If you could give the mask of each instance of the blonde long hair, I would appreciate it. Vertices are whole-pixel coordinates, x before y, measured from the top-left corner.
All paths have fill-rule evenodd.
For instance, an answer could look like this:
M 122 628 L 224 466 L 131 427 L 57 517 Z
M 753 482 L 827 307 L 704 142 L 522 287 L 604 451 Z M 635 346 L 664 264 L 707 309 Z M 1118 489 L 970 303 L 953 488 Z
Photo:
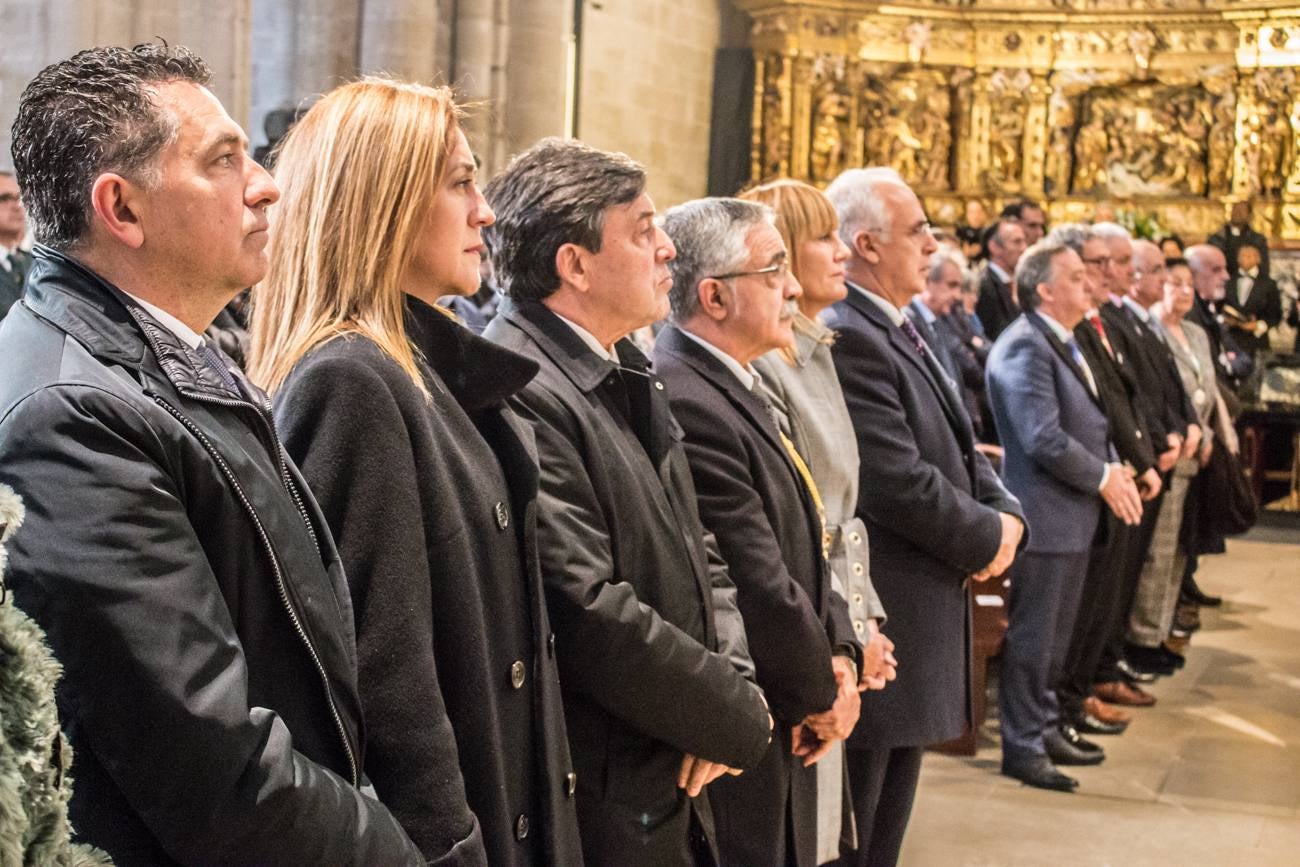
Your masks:
M 312 107 L 285 138 L 278 153 L 275 175 L 282 197 L 273 208 L 268 273 L 253 290 L 248 371 L 251 378 L 270 393 L 279 388 L 296 364 L 313 349 L 340 335 L 359 334 L 373 341 L 409 375 L 416 386 L 428 395 L 404 322 L 405 300 L 400 283 L 412 262 L 428 213 L 441 186 L 461 114 L 449 89 L 368 76 L 333 90 Z

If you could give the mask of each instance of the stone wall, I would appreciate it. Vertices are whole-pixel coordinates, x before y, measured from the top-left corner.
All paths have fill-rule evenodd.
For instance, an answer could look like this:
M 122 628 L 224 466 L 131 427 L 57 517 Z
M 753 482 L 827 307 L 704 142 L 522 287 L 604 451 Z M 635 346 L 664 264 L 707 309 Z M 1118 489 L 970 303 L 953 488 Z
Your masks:
M 607 0 L 586 3 L 582 25 L 581 87 L 578 108 L 578 137 L 597 147 L 624 151 L 648 167 L 650 192 L 660 210 L 706 193 L 714 53 L 720 42 L 720 0 Z

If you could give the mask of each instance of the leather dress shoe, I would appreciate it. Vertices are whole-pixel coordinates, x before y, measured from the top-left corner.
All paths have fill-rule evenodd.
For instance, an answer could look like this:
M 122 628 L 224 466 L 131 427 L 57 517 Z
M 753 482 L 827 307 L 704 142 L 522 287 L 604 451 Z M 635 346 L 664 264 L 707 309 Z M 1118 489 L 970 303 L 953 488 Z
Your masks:
M 1086 710 L 1072 718 L 1071 723 L 1076 732 L 1099 735 L 1120 735 L 1128 728 L 1128 722 L 1105 722 Z
M 1155 696 L 1135 685 L 1131 685 L 1123 680 L 1094 684 L 1093 694 L 1103 701 L 1115 705 L 1121 705 L 1135 707 L 1148 707 L 1154 705 L 1157 700 Z
M 1001 772 L 1030 786 L 1054 791 L 1071 792 L 1079 785 L 1077 780 L 1064 774 L 1057 770 L 1047 756 L 1035 756 L 1027 760 L 1011 761 L 1004 757 Z
M 1121 723 L 1127 725 L 1132 719 L 1132 714 L 1118 707 L 1108 704 L 1095 696 L 1089 696 L 1084 699 L 1083 706 L 1085 711 L 1105 723 Z
M 1189 576 L 1184 580 L 1180 595 L 1195 604 L 1205 607 L 1220 607 L 1223 601 L 1222 597 L 1205 594 L 1196 583 L 1194 578 Z
M 1162 653 L 1167 664 L 1176 670 L 1185 667 L 1186 659 L 1184 655 L 1172 650 L 1167 646 L 1162 645 L 1158 650 Z
M 1083 766 L 1100 764 L 1105 758 L 1104 752 L 1100 746 L 1084 739 L 1071 724 L 1063 724 L 1045 731 L 1043 739 L 1047 755 L 1054 764 Z
M 1115 664 L 1116 670 L 1130 683 L 1135 684 L 1151 683 L 1155 681 L 1159 675 L 1153 672 L 1139 670 L 1135 668 L 1125 659 L 1121 659 Z
M 1125 649 L 1125 660 L 1132 669 L 1141 672 L 1147 672 L 1158 675 L 1165 676 L 1172 675 L 1174 671 L 1174 666 L 1162 647 L 1147 647 L 1135 645 L 1127 645 Z

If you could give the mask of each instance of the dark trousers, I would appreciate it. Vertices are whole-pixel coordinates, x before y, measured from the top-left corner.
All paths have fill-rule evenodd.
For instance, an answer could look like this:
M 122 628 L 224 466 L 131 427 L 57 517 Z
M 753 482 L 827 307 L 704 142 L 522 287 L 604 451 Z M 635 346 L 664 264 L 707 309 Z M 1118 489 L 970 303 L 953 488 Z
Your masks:
M 847 748 L 845 754 L 858 837 L 858 849 L 853 852 L 845 852 L 839 862 L 842 867 L 892 867 L 897 863 L 913 804 L 924 751 L 924 747 L 898 747 L 891 749 L 866 750 Z
M 1054 687 L 1059 682 L 1071 637 L 1088 563 L 1089 551 L 1073 553 L 1028 552 L 1021 554 L 1012 567 L 1008 626 L 1004 642 L 999 700 L 1003 760 L 1022 761 L 1032 756 L 1046 754 L 1043 738 L 1046 729 L 1057 722 L 1058 710 Z
M 1097 541 L 1090 553 L 1078 611 L 1060 679 L 1057 683 L 1056 692 L 1061 714 L 1068 719 L 1079 715 L 1096 679 L 1104 652 L 1117 622 L 1122 622 L 1128 613 L 1123 594 L 1125 570 L 1132 559 L 1140 538 L 1139 528 L 1127 526 L 1107 510 L 1102 519 L 1102 527 Z
M 1121 614 L 1115 621 L 1107 637 L 1095 676 L 1095 682 L 1113 682 L 1122 678 L 1116 664 L 1124 657 L 1127 632 L 1128 616 L 1147 555 L 1151 546 L 1160 507 L 1172 473 L 1166 473 L 1161 475 L 1162 483 L 1161 494 L 1155 499 L 1144 504 L 1141 522 L 1136 529 L 1137 537 L 1123 566 L 1122 579 L 1118 597 L 1121 607 Z

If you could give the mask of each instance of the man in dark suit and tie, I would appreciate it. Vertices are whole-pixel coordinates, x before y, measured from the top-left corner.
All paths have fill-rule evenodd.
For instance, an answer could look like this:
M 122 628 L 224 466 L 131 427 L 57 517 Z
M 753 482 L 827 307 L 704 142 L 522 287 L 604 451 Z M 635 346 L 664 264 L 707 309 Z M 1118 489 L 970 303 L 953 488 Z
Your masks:
M 1062 243 L 1044 242 L 1028 250 L 1017 271 L 1018 290 L 1026 312 L 1010 326 L 991 352 L 988 368 L 989 395 L 1004 447 L 1003 477 L 1008 488 L 1020 499 L 1033 534 L 1013 572 L 1000 695 L 1003 773 L 1038 787 L 1069 792 L 1078 782 L 1055 769 L 1056 764 L 1095 764 L 1104 758 L 1100 748 L 1059 728 L 1053 687 L 1065 658 L 1103 499 L 1126 523 L 1136 524 L 1142 515 L 1139 494 L 1126 468 L 1116 460 L 1095 378 L 1071 333 L 1091 303 L 1085 288 L 1085 270 L 1079 255 Z
M 873 582 L 890 615 L 891 633 L 904 664 L 889 689 L 863 695 L 861 719 L 846 749 L 860 847 L 844 861 L 854 865 L 892 864 L 897 860 L 910 814 L 924 747 L 959 737 L 971 724 L 969 579 L 983 580 L 1003 574 L 1014 558 L 1025 532 L 1019 502 L 1005 489 L 976 445 L 970 420 L 936 357 L 901 310 L 923 288 L 930 255 L 938 248 L 919 199 L 894 170 L 877 168 L 845 171 L 826 191 L 840 218 L 840 235 L 852 252 L 846 266 L 849 295 L 831 309 L 827 324 L 839 333 L 832 352 L 862 457 L 858 511 L 871 539 Z
M 988 259 L 981 279 L 976 311 L 990 340 L 995 341 L 1001 332 L 1018 314 L 1020 309 L 1012 279 L 1017 263 L 1027 246 L 1024 228 L 1017 222 L 1007 219 L 1000 219 L 988 230 L 987 239 Z
M 1242 246 L 1254 246 L 1261 251 L 1261 260 L 1259 266 L 1261 276 L 1271 277 L 1267 238 L 1250 225 L 1252 214 L 1252 204 L 1248 199 L 1234 203 L 1231 209 L 1229 221 L 1208 238 L 1208 244 L 1217 248 L 1224 254 L 1230 278 L 1234 283 L 1239 274 L 1238 252 Z
M 1261 267 L 1262 250 L 1251 244 L 1242 244 L 1237 250 L 1237 270 L 1229 297 L 1225 299 L 1225 308 L 1230 308 L 1228 322 L 1240 347 L 1255 357 L 1258 370 L 1260 352 L 1269 348 L 1268 331 L 1280 323 L 1282 317 L 1281 296 L 1276 283 Z
M 22 297 L 26 278 L 31 266 L 31 255 L 20 247 L 26 228 L 26 215 L 19 194 L 19 187 L 12 171 L 0 169 L 0 319 L 4 318 L 10 307 Z
M 763 763 L 740 776 L 721 779 L 710 787 L 722 864 L 816 867 L 816 770 L 810 765 L 836 741 L 847 737 L 858 719 L 860 650 L 843 596 L 833 591 L 831 573 L 824 554 L 819 499 L 807 467 L 781 430 L 752 361 L 771 350 L 791 345 L 800 286 L 789 271 L 787 250 L 768 207 L 737 199 L 710 198 L 689 202 L 666 211 L 662 226 L 677 247 L 671 294 L 671 323 L 655 340 L 655 370 L 664 380 L 674 415 L 681 425 L 703 523 L 714 535 L 730 570 L 757 674 L 778 726 Z

